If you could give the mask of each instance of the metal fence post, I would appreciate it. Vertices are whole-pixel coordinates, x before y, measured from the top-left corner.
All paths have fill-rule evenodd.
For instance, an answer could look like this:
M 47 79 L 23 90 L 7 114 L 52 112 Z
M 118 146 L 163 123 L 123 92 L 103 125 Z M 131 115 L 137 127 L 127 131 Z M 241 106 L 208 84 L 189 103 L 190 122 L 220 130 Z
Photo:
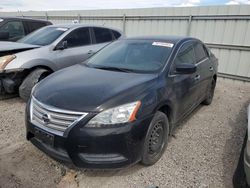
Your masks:
M 21 17 L 24 17 L 23 13 L 21 12 L 23 11 L 19 11 L 21 15 Z
M 80 23 L 81 17 L 79 13 L 77 16 L 78 23 Z
M 126 14 L 124 14 L 123 17 L 123 32 L 125 35 L 126 29 Z
M 45 12 L 45 19 L 48 20 L 48 14 L 49 13 Z
M 187 36 L 190 36 L 191 26 L 192 19 L 192 15 L 189 15 L 188 21 L 187 32 Z

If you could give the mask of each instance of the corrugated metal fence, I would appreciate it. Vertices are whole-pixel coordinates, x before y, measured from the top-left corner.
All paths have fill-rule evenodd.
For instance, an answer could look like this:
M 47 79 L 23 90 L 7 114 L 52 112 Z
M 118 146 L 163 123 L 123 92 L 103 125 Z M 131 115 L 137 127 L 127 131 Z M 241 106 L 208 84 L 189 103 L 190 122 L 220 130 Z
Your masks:
M 32 11 L 28 12 L 16 12 L 8 13 L 0 12 L 0 16 L 20 16 L 50 20 L 54 23 L 72 23 L 73 20 L 77 20 L 80 23 L 88 23 L 109 26 L 123 30 L 127 36 L 150 35 L 186 35 L 198 38 L 205 42 L 209 46 L 219 59 L 219 71 L 221 76 L 228 77 L 250 81 L 250 6 L 246 5 L 240 6 L 219 6 L 197 7 L 163 8 L 137 9 L 96 10 L 72 11 L 59 11 L 37 12 Z

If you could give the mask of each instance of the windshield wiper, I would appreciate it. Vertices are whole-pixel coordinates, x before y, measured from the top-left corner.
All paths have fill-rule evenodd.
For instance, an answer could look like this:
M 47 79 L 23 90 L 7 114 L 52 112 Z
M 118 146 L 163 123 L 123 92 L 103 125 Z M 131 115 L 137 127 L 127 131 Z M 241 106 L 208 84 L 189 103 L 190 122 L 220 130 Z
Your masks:
M 106 66 L 93 66 L 93 68 L 95 68 L 105 70 L 117 71 L 124 72 L 135 72 L 133 70 L 129 69 L 116 67 Z

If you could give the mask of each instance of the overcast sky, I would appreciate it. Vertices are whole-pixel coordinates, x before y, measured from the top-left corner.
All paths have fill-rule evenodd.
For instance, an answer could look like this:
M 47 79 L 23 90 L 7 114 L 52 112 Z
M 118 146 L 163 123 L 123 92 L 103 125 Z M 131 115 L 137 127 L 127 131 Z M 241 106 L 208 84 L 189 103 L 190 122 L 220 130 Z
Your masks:
M 41 10 L 43 11 L 48 10 L 73 10 L 96 9 L 108 9 L 137 8 L 155 7 L 190 6 L 194 6 L 217 5 L 229 5 L 246 4 L 250 5 L 250 0 L 0 0 L 0 11 L 18 11 Z

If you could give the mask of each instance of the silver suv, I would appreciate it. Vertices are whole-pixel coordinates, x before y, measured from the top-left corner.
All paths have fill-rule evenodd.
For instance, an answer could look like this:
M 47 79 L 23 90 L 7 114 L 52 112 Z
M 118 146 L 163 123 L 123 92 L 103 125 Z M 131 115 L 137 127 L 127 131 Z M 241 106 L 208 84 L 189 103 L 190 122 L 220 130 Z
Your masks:
M 45 27 L 34 32 L 15 43 L 16 42 L 0 42 L 0 98 L 5 98 L 19 93 L 20 97 L 26 100 L 29 98 L 33 86 L 42 79 L 55 71 L 84 61 L 111 42 L 119 38 L 123 38 L 123 34 L 117 30 L 99 26 L 87 25 L 54 25 Z

